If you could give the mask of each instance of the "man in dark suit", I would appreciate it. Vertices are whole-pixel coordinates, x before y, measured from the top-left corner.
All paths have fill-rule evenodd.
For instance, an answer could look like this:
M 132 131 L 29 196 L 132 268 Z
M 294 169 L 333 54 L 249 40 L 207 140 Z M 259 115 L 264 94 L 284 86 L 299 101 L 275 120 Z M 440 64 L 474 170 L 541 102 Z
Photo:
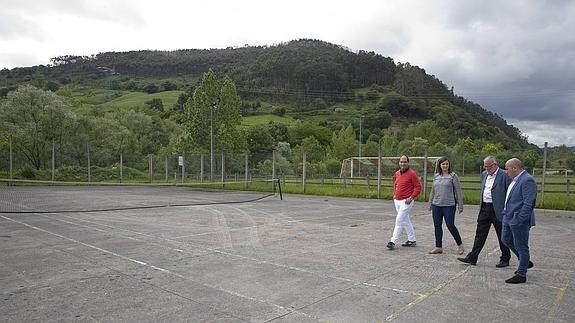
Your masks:
M 495 266 L 499 268 L 509 266 L 509 262 L 511 255 L 509 248 L 501 241 L 502 231 L 502 213 L 504 206 L 506 193 L 509 183 L 509 179 L 505 171 L 499 168 L 496 160 L 494 156 L 487 156 L 483 161 L 484 170 L 481 175 L 481 197 L 480 210 L 478 215 L 476 231 L 474 243 L 471 251 L 464 257 L 459 257 L 458 260 L 473 265 L 477 264 L 478 257 L 487 239 L 492 224 L 495 229 L 501 251 L 500 262 Z
M 518 267 L 515 276 L 506 280 L 506 283 L 512 283 L 514 284 L 526 282 L 527 269 L 534 265 L 530 260 L 529 245 L 529 236 L 530 228 L 535 225 L 535 215 L 534 210 L 537 193 L 537 188 L 535 180 L 530 174 L 525 171 L 523 163 L 518 158 L 511 158 L 506 162 L 505 167 L 509 176 L 512 180 L 507 190 L 506 198 L 503 213 L 503 217 L 502 240 L 519 259 Z

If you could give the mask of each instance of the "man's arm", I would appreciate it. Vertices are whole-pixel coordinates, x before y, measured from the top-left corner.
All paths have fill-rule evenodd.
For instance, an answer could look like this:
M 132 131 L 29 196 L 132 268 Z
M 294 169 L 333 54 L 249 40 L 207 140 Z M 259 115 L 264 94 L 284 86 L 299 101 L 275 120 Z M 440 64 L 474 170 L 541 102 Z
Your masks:
M 527 221 L 529 220 L 533 211 L 536 198 L 537 194 L 537 187 L 533 177 L 529 176 L 521 183 L 521 188 L 522 196 L 523 200 L 521 209 L 519 213 L 519 216 L 522 220 Z

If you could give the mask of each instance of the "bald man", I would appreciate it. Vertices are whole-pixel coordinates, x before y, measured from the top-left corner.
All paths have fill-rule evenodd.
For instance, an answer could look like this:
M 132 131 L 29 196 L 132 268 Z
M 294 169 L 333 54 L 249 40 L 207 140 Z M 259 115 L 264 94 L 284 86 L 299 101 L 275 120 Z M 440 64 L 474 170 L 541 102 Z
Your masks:
M 505 205 L 502 214 L 503 215 L 502 240 L 519 259 L 517 270 L 514 276 L 506 280 L 506 283 L 514 284 L 525 283 L 527 275 L 527 269 L 534 265 L 530 260 L 529 245 L 529 236 L 530 228 L 535 225 L 535 216 L 534 209 L 536 201 L 537 191 L 536 183 L 533 177 L 525 171 L 523 163 L 518 158 L 511 158 L 504 164 L 508 175 L 512 180 L 507 190 L 506 194 Z

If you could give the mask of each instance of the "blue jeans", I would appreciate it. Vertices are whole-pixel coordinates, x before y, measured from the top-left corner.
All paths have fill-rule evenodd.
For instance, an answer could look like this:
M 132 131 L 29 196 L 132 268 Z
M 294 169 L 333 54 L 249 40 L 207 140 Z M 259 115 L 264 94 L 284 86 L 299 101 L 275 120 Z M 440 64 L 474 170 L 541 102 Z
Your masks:
M 512 252 L 518 257 L 519 261 L 517 272 L 517 274 L 521 276 L 526 277 L 527 272 L 527 268 L 530 260 L 529 247 L 528 242 L 529 238 L 530 226 L 529 224 L 523 224 L 515 225 L 511 226 L 507 224 L 503 224 L 502 233 L 502 242 L 507 245 Z
M 442 224 L 444 217 L 448 229 L 451 234 L 455 240 L 458 246 L 462 244 L 462 240 L 459 232 L 455 225 L 455 218 L 456 206 L 440 206 L 432 205 L 432 215 L 434 224 L 436 245 L 437 248 L 442 248 L 442 239 L 443 235 Z

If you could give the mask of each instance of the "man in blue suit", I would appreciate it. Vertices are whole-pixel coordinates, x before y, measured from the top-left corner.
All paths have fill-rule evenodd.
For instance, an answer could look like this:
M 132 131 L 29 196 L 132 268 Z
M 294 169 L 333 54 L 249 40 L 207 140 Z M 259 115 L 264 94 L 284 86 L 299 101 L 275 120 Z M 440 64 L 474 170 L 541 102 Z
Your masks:
M 526 282 L 527 269 L 532 267 L 533 263 L 530 260 L 529 247 L 529 236 L 530 228 L 535 225 L 535 215 L 534 210 L 537 193 L 537 187 L 534 179 L 530 174 L 525 171 L 523 163 L 518 158 L 511 158 L 506 162 L 505 167 L 509 176 L 512 180 L 507 190 L 505 204 L 503 211 L 503 217 L 502 240 L 519 259 L 519 264 L 514 276 L 506 280 L 506 283 L 518 284 Z
M 478 217 L 475 238 L 472 250 L 468 253 L 466 257 L 459 257 L 458 260 L 472 265 L 476 265 L 480 253 L 487 239 L 492 224 L 495 229 L 501 251 L 500 262 L 495 266 L 499 268 L 509 266 L 509 261 L 511 257 L 511 253 L 508 247 L 501 241 L 502 231 L 502 212 L 504 207 L 506 192 L 510 181 L 508 176 L 504 170 L 500 169 L 494 156 L 486 156 L 483 161 L 484 170 L 481 175 L 481 198 L 480 209 Z

